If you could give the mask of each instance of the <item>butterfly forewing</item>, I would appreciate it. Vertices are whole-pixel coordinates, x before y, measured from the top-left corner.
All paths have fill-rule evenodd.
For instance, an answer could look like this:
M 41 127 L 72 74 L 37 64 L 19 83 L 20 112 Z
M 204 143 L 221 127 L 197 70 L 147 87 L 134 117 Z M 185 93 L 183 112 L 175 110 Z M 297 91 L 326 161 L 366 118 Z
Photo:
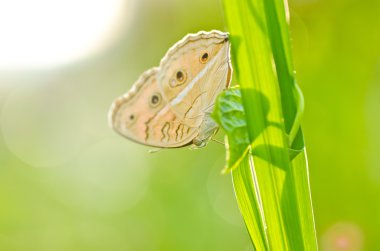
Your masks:
M 190 35 L 186 37 L 171 48 L 161 62 L 157 77 L 159 86 L 167 102 L 173 107 L 173 111 L 188 124 L 195 126 L 199 126 L 203 121 L 205 113 L 208 113 L 212 111 L 216 96 L 224 89 L 229 86 L 231 74 L 228 34 L 215 31 L 210 32 L 202 32 L 195 35 Z
M 144 72 L 128 92 L 114 101 L 109 114 L 109 119 L 112 127 L 120 134 L 125 137 L 142 144 L 158 147 L 180 147 L 193 143 L 200 146 L 204 146 L 217 129 L 217 126 L 210 117 L 216 97 L 221 91 L 229 86 L 232 71 L 230 63 L 230 46 L 227 33 L 212 31 L 188 35 L 172 47 L 161 61 L 160 66 Z

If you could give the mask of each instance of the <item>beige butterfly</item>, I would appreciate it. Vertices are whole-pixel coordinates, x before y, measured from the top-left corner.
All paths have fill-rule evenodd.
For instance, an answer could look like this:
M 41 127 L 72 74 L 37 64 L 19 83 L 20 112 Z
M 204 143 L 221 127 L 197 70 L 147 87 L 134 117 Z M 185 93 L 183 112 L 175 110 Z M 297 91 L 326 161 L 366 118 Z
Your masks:
M 170 48 L 160 63 L 160 67 L 155 67 L 143 73 L 128 92 L 114 101 L 109 113 L 110 126 L 123 136 L 136 142 L 146 145 L 162 148 L 168 148 L 181 147 L 193 144 L 197 147 L 203 147 L 216 132 L 218 128 L 217 124 L 210 117 L 217 96 L 221 91 L 229 86 L 232 72 L 230 60 L 230 44 L 227 33 L 213 30 L 209 32 L 202 31 L 195 34 L 189 34 Z

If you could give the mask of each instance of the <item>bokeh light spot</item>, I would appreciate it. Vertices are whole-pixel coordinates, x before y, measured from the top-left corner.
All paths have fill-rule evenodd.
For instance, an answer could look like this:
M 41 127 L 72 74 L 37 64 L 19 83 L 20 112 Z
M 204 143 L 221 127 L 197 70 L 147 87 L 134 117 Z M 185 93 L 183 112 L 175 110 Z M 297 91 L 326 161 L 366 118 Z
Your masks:
M 37 87 L 32 84 L 27 88 L 19 88 L 11 93 L 5 100 L 3 107 L 0 114 L 0 129 L 6 145 L 11 152 L 23 161 L 32 166 L 45 167 L 60 165 L 76 156 L 83 147 L 90 142 L 91 138 L 88 133 L 85 125 L 90 126 L 87 122 L 86 110 L 84 102 L 80 96 L 75 90 L 68 87 L 55 85 L 42 85 Z
M 321 239 L 322 243 L 321 250 L 328 251 L 358 251 L 363 250 L 363 234 L 361 229 L 358 225 L 351 222 L 340 222 L 331 226 L 324 234 Z
M 115 38 L 117 34 L 124 30 L 131 18 L 132 12 L 132 0 L 67 0 L 63 1 L 53 0 L 14 0 L 10 1 L 0 1 L 0 30 L 1 34 L 0 45 L 0 68 L 46 68 L 79 59 L 101 49 Z
M 124 140 L 112 139 L 106 139 L 100 141 L 85 149 L 83 151 L 78 159 L 74 159 L 55 171 L 58 178 L 50 179 L 52 188 L 56 197 L 63 203 L 86 212 L 111 213 L 117 213 L 122 212 L 134 206 L 142 199 L 146 192 L 148 187 L 148 178 L 149 174 L 147 164 L 144 160 L 145 152 L 131 148 L 127 148 Z

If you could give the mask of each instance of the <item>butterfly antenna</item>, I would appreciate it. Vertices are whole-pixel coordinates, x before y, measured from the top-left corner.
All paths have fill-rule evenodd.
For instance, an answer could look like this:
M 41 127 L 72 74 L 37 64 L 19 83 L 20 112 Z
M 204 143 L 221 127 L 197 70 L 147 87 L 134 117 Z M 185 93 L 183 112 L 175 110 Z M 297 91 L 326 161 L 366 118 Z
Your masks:
M 213 138 L 211 138 L 211 140 L 224 146 L 225 146 L 225 143 L 220 141 Z

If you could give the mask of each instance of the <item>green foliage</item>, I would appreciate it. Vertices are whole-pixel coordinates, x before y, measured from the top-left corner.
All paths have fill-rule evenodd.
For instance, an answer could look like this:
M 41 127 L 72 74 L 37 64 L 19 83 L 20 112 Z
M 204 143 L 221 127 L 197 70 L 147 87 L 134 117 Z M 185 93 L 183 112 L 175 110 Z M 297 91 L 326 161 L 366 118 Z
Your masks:
M 223 129 L 226 133 L 228 137 L 227 138 L 228 149 L 227 154 L 227 163 L 224 172 L 227 172 L 237 167 L 248 152 L 249 146 L 249 142 L 244 110 L 242 103 L 240 90 L 237 88 L 231 88 L 222 93 L 219 97 L 215 105 L 214 113 L 211 115 L 214 119 Z
M 302 133 L 299 124 L 303 109 L 303 99 L 294 77 L 284 3 L 280 0 L 242 0 L 232 1 L 224 0 L 227 23 L 231 34 L 233 62 L 235 72 L 240 88 L 228 90 L 219 97 L 213 117 L 227 133 L 228 155 L 226 171 L 232 171 L 235 191 L 238 203 L 254 246 L 256 250 L 317 250 L 308 174 L 308 169 Z

